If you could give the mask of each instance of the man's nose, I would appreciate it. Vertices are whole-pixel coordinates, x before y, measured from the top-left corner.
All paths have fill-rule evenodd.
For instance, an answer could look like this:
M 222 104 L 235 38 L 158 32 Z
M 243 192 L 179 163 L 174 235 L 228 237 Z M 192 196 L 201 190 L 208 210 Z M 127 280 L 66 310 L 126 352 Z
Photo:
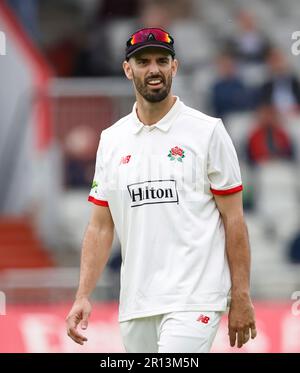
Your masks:
M 160 73 L 159 72 L 159 69 L 157 64 L 156 62 L 152 62 L 149 67 L 149 73 L 153 75 L 156 74 Z

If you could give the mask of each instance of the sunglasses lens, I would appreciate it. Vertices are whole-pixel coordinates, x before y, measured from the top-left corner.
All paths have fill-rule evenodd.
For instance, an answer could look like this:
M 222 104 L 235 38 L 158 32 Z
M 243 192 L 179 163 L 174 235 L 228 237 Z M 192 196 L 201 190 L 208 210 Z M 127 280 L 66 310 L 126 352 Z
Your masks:
M 158 29 L 149 29 L 147 30 L 142 30 L 138 32 L 132 36 L 130 44 L 133 45 L 143 42 L 148 41 L 151 34 L 152 34 L 156 41 L 172 44 L 172 40 L 168 33 Z
M 171 39 L 168 33 L 164 32 L 160 30 L 155 30 L 155 32 L 153 33 L 156 39 L 156 40 L 167 43 L 171 43 Z
M 134 35 L 133 36 L 131 42 L 132 45 L 134 45 L 138 43 L 140 43 L 146 40 L 148 40 L 143 36 L 142 32 L 140 32 Z

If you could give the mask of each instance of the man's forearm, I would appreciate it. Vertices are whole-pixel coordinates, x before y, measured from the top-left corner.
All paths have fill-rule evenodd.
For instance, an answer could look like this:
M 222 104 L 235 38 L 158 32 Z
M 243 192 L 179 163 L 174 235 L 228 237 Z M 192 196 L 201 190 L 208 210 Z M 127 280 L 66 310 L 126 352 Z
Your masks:
M 110 227 L 106 228 L 104 227 L 100 229 L 92 225 L 90 223 L 84 236 L 81 259 L 80 280 L 78 291 L 75 298 L 89 297 L 96 285 L 98 278 L 102 273 L 108 260 L 110 254 L 113 238 L 113 231 Z
M 232 285 L 232 290 L 231 288 L 232 295 L 237 295 L 248 294 L 250 291 L 250 249 L 247 229 L 243 216 L 235 216 L 223 219 L 225 228 L 226 240 L 226 250 L 230 269 Z
M 240 192 L 230 195 L 224 196 L 220 195 L 215 197 L 217 205 L 222 217 L 225 229 L 226 245 L 226 250 L 230 271 L 232 285 L 231 292 L 231 300 L 228 318 L 228 327 L 230 342 L 230 346 L 234 347 L 236 342 L 239 348 L 248 341 L 251 333 L 251 338 L 255 338 L 256 334 L 254 309 L 250 297 L 250 248 L 247 229 L 246 225 L 244 221 L 242 203 L 242 194 Z

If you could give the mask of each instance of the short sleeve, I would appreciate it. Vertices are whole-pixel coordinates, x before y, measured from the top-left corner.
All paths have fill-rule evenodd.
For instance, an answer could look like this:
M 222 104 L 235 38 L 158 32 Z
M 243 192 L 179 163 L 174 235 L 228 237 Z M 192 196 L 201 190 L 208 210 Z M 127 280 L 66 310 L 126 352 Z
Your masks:
M 236 151 L 231 139 L 226 130 L 222 121 L 220 120 L 216 125 L 210 141 L 208 153 L 208 176 L 210 184 L 211 193 L 218 195 L 223 195 L 235 193 L 243 190 L 240 169 Z
M 97 152 L 94 178 L 92 184 L 90 192 L 88 199 L 91 202 L 97 205 L 108 207 L 108 203 L 105 190 L 105 173 L 103 161 L 102 148 L 103 143 L 100 137 L 100 140 Z

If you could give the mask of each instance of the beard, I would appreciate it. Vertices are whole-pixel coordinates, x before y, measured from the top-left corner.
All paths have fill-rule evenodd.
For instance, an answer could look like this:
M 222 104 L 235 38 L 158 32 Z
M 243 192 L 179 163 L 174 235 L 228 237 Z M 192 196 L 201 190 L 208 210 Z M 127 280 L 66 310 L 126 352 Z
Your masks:
M 154 75 L 147 77 L 143 82 L 142 80 L 138 78 L 133 74 L 134 86 L 135 84 L 136 89 L 141 96 L 147 101 L 153 103 L 157 103 L 163 101 L 169 94 L 171 89 L 172 83 L 172 76 L 171 74 L 165 78 L 164 76 L 160 75 Z M 149 87 L 147 83 L 147 82 L 152 79 L 161 79 L 163 84 L 162 88 L 157 88 L 157 89 Z

